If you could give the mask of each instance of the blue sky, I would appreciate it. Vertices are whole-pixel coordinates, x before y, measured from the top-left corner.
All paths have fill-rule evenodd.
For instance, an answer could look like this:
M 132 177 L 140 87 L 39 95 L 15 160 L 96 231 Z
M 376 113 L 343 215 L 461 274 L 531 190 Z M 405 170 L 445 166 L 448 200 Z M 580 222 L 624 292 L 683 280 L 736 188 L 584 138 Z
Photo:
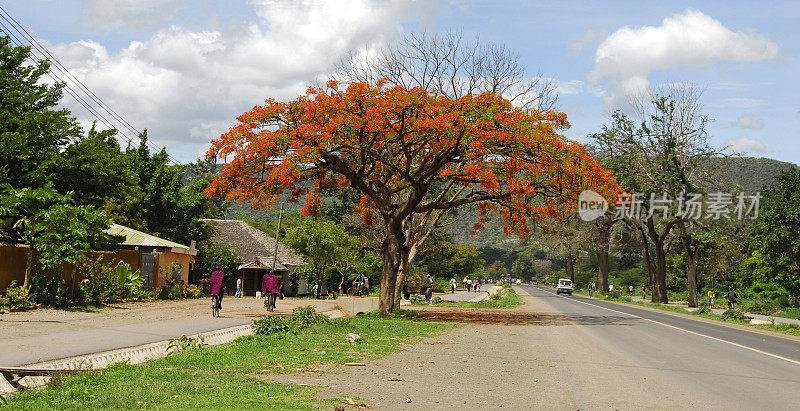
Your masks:
M 194 161 L 210 142 L 234 123 L 236 116 L 270 97 L 289 100 L 305 90 L 307 84 L 330 73 L 332 65 L 348 50 L 390 44 L 411 30 L 460 31 L 487 41 L 504 43 L 519 54 L 531 77 L 540 74 L 555 81 L 560 92 L 560 104 L 573 126 L 564 134 L 581 142 L 585 135 L 599 130 L 611 109 L 624 107 L 625 95 L 666 83 L 692 83 L 704 89 L 703 103 L 706 113 L 716 120 L 709 128 L 712 144 L 754 156 L 800 163 L 800 88 L 797 84 L 800 2 L 740 2 L 570 1 L 563 2 L 429 1 L 256 1 L 110 0 L 64 1 L 27 0 L 0 3 L 16 19 L 98 96 L 138 129 L 148 128 L 152 141 L 167 146 L 173 157 L 182 162 Z M 68 95 L 63 102 L 86 125 L 95 117 Z

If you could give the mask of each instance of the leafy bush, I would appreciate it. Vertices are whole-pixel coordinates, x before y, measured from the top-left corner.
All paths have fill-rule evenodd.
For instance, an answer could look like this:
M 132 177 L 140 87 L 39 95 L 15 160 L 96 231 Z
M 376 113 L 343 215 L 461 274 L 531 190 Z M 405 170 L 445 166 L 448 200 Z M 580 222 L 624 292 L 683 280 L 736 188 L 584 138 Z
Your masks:
M 83 298 L 87 301 L 104 301 L 118 299 L 125 285 L 123 280 L 113 268 L 107 265 L 102 262 L 102 255 L 94 259 L 85 256 L 75 264 L 75 274 L 80 280 L 80 287 Z
M 769 300 L 760 298 L 758 299 L 748 301 L 746 300 L 740 304 L 743 311 L 760 314 L 768 315 L 780 308 L 780 303 L 776 300 Z
M 265 316 L 260 319 L 253 322 L 253 329 L 255 334 L 266 335 L 281 332 L 297 333 L 301 330 L 315 325 L 330 322 L 329 318 L 321 314 L 317 314 L 313 306 L 305 306 L 295 308 L 291 316 L 285 317 L 270 315 Z
M 190 298 L 194 299 L 199 298 L 203 296 L 203 289 L 198 285 L 190 285 L 186 286 L 183 286 L 184 292 L 184 298 Z
M 722 314 L 722 318 L 725 320 L 744 320 L 745 318 L 743 312 L 740 311 L 735 309 L 728 309 Z
M 437 296 L 431 299 L 431 304 L 439 304 L 443 302 L 442 298 Z
M 182 291 L 180 288 L 180 276 L 175 273 L 174 265 L 170 267 L 161 267 L 160 273 L 165 279 L 165 284 L 159 288 L 158 295 L 158 299 L 164 299 L 175 300 L 183 298 Z
M 409 299 L 410 303 L 413 305 L 424 305 L 428 303 L 428 302 L 425 297 L 425 296 L 418 294 L 412 294 Z
M 15 279 L 6 291 L 6 296 L 0 296 L 0 308 L 5 308 L 20 309 L 29 307 L 33 305 L 28 292 L 29 290 L 22 286 L 17 286 Z
M 254 321 L 252 326 L 255 334 L 262 335 L 267 335 L 282 332 L 294 332 L 289 323 L 288 318 L 274 315 L 268 315 Z
M 321 314 L 317 314 L 313 306 L 303 306 L 294 308 L 292 314 L 289 318 L 292 327 L 299 329 L 305 328 L 322 323 L 327 322 L 328 318 L 327 316 Z
M 701 305 L 699 309 L 694 312 L 696 314 L 708 314 L 712 313 L 712 310 L 707 305 Z
M 202 337 L 198 337 L 194 338 L 183 335 L 181 337 L 172 339 L 169 340 L 169 344 L 166 351 L 174 350 L 171 353 L 182 351 L 187 349 L 200 348 L 206 345 Z

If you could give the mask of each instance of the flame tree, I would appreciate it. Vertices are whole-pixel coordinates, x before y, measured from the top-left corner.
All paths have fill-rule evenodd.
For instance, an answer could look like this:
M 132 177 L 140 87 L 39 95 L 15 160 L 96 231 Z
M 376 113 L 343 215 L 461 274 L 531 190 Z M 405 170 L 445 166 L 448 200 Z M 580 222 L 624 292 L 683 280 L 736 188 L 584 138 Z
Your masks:
M 321 201 L 321 191 L 336 186 L 351 186 L 364 194 L 355 210 L 368 225 L 380 220 L 385 234 L 381 247 L 383 259 L 380 294 L 380 315 L 390 315 L 395 309 L 394 292 L 405 243 L 403 222 L 408 216 L 473 204 L 479 209 L 479 217 L 474 229 L 481 229 L 491 210 L 505 218 L 505 233 L 527 235 L 536 221 L 546 219 L 558 220 L 571 210 L 580 191 L 589 187 L 614 200 L 619 189 L 611 174 L 594 161 L 581 145 L 567 140 L 556 131 L 568 127 L 565 113 L 523 111 L 496 94 L 467 95 L 456 99 L 432 95 L 421 88 L 385 87 L 381 84 L 355 83 L 341 91 L 334 80 L 325 88 L 309 88 L 306 94 L 294 101 L 280 102 L 271 99 L 238 117 L 238 124 L 212 142 L 211 155 L 230 160 L 205 192 L 210 196 L 225 195 L 229 200 L 250 201 L 253 208 L 271 207 L 284 192 L 289 192 L 291 202 L 306 197 L 303 214 L 317 214 Z M 462 187 L 458 196 L 444 198 L 430 193 L 442 187 Z

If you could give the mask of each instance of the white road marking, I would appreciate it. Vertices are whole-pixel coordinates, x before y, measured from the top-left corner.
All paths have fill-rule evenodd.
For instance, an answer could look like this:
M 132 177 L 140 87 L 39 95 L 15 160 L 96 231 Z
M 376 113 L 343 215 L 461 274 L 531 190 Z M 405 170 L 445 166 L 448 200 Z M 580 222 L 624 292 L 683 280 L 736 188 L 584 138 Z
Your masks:
M 570 299 L 568 300 L 595 307 L 596 307 L 648 321 L 668 327 L 683 331 L 692 334 L 728 344 L 745 349 L 768 356 L 795 364 L 796 365 L 800 365 L 800 361 L 795 360 L 774 354 L 750 347 L 715 337 L 710 336 L 661 322 L 627 313 L 598 305 L 588 303 L 575 299 Z

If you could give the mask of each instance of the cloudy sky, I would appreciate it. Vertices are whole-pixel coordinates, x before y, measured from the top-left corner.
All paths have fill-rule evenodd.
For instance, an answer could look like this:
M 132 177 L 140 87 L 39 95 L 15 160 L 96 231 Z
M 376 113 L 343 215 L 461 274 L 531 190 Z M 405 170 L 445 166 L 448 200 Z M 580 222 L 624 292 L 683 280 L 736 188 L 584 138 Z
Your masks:
M 703 103 L 706 113 L 715 119 L 710 129 L 713 144 L 750 155 L 800 163 L 800 90 L 796 73 L 800 72 L 798 16 L 800 1 L 773 1 L 765 5 L 750 1 L 689 2 L 677 1 L 572 1 L 554 2 L 338 0 L 325 1 L 271 0 L 234 1 L 208 0 L 8 0 L 0 5 L 90 90 L 135 129 L 148 129 L 152 141 L 165 147 L 178 162 L 195 161 L 211 141 L 233 124 L 236 116 L 271 97 L 281 100 L 296 98 L 313 80 L 325 77 L 339 58 L 348 51 L 394 42 L 411 30 L 445 31 L 459 30 L 487 41 L 501 42 L 518 52 L 530 75 L 551 78 L 558 84 L 560 110 L 566 112 L 572 125 L 565 135 L 580 141 L 607 122 L 610 110 L 624 106 L 627 95 L 651 86 L 674 83 L 693 83 L 704 89 Z M 97 118 L 68 94 L 63 102 L 85 125 Z M 95 107 L 114 127 L 121 128 L 103 108 Z M 0 28 L 12 24 L 7 15 L 0 15 Z M 77 89 L 79 85 L 59 72 L 55 72 Z

